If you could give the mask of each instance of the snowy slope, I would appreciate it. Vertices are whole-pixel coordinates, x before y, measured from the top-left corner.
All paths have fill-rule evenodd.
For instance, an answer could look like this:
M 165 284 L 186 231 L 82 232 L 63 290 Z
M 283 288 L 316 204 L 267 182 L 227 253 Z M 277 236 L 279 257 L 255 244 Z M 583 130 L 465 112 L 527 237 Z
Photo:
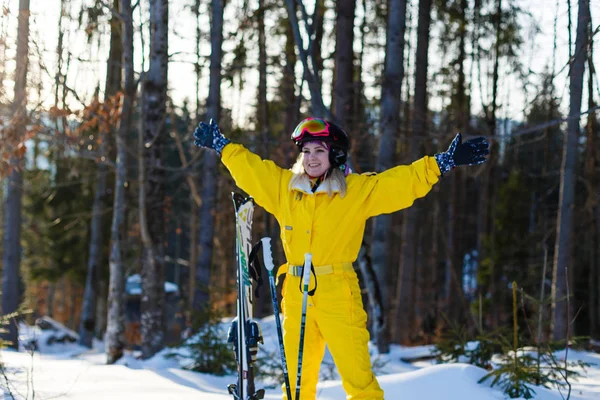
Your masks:
M 5 350 L 0 353 L 1 360 L 5 365 L 10 391 L 16 399 L 67 399 L 80 400 L 113 399 L 134 400 L 138 399 L 223 400 L 232 398 L 226 392 L 226 385 L 235 381 L 235 376 L 220 377 L 183 370 L 180 366 L 186 359 L 165 358 L 165 354 L 174 350 L 165 350 L 150 360 L 142 361 L 131 355 L 126 356 L 116 365 L 106 365 L 101 342 L 96 344 L 96 348 L 90 350 L 71 344 L 60 345 L 60 352 L 56 346 L 51 352 L 30 354 L 24 351 L 18 352 Z M 386 399 L 421 400 L 496 400 L 505 398 L 499 390 L 477 382 L 486 373 L 482 369 L 466 364 L 432 365 L 428 362 L 420 362 L 415 365 L 402 362 L 400 358 L 412 358 L 429 354 L 431 347 L 402 348 L 394 345 L 389 355 L 374 357 L 379 381 L 385 392 Z M 578 382 L 573 382 L 572 400 L 600 399 L 600 355 L 592 353 L 569 351 L 569 360 L 579 359 L 595 364 L 585 372 L 585 377 Z M 344 399 L 345 395 L 339 379 L 319 382 L 317 399 L 322 400 L 335 400 Z M 277 351 L 276 334 L 272 317 L 261 321 L 265 338 L 265 351 Z M 537 388 L 536 400 L 558 400 L 563 398 L 556 390 L 551 391 L 543 388 Z M 281 399 L 281 389 L 272 387 L 267 390 L 266 399 Z M 0 388 L 5 390 L 5 399 L 11 398 L 7 394 L 5 380 L 0 378 Z M 322 376 L 333 374 L 328 367 L 323 367 Z M 258 382 L 257 387 L 263 387 L 266 383 Z M 326 357 L 325 364 L 332 362 Z

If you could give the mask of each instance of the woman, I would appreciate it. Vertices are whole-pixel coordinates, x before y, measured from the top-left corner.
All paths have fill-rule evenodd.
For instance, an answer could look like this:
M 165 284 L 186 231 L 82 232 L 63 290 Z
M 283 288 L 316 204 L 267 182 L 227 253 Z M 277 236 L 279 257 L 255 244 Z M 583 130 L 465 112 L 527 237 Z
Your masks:
M 425 157 L 407 166 L 397 166 L 381 173 L 356 174 L 351 172 L 346 163 L 349 146 L 348 135 L 334 123 L 319 118 L 307 118 L 298 124 L 291 137 L 301 152 L 292 170 L 282 169 L 269 160 L 263 160 L 239 144 L 234 144 L 221 134 L 215 122 L 211 120 L 210 126 L 202 122 L 194 134 L 196 146 L 211 148 L 217 152 L 239 187 L 253 197 L 256 202 L 277 218 L 281 229 L 281 238 L 287 262 L 279 268 L 279 274 L 287 273 L 282 290 L 283 297 L 282 304 L 285 352 L 287 360 L 297 360 L 302 302 L 300 269 L 306 252 L 312 253 L 314 270 L 307 310 L 301 387 L 302 399 L 315 399 L 318 375 L 326 343 L 332 355 L 341 377 L 348 399 L 383 399 L 383 393 L 372 371 L 368 349 L 367 316 L 363 308 L 358 279 L 352 265 L 358 255 L 367 219 L 380 214 L 390 213 L 410 206 L 416 198 L 425 196 L 441 175 L 457 166 L 483 163 L 489 151 L 488 143 L 481 137 L 462 143 L 459 133 L 448 150 L 433 157 Z M 296 376 L 297 366 L 293 361 L 288 365 L 290 378 Z M 295 382 L 291 382 L 291 393 L 295 392 Z

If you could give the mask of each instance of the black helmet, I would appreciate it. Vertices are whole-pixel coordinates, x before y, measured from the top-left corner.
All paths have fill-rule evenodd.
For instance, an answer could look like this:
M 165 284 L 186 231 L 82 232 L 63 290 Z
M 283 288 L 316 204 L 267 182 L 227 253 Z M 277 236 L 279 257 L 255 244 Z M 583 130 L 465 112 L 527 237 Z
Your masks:
M 343 165 L 346 161 L 348 152 L 350 145 L 348 136 L 344 130 L 332 122 L 318 118 L 306 118 L 297 125 L 291 137 L 295 144 L 301 149 L 303 144 L 308 141 L 320 141 L 325 142 L 330 146 L 329 159 L 333 168 Z

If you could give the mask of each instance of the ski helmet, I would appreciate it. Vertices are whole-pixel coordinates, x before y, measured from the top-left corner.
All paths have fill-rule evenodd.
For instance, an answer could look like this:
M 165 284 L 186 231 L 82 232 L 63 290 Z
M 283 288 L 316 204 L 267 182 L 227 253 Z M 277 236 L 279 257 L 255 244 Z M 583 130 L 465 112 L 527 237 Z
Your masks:
M 344 130 L 332 122 L 318 118 L 306 118 L 297 125 L 291 137 L 295 144 L 301 149 L 304 143 L 310 141 L 320 141 L 329 144 L 329 160 L 333 168 L 339 167 L 345 163 L 347 159 L 348 152 L 350 145 L 348 136 Z

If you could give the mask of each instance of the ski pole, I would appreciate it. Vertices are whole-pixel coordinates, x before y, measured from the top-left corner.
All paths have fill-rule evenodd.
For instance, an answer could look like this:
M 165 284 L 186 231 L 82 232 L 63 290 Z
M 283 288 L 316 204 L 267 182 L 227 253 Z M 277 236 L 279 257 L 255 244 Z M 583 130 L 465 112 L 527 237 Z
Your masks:
M 303 294 L 302 311 L 300 333 L 300 337 L 298 359 L 298 363 L 295 400 L 300 400 L 300 391 L 301 379 L 302 361 L 306 319 L 308 295 L 308 291 L 310 280 L 310 276 L 312 260 L 312 253 L 306 253 L 303 271 Z
M 275 279 L 273 271 L 274 265 L 271 248 L 271 238 L 265 237 L 261 239 L 263 246 L 263 257 L 265 266 L 268 272 L 270 288 L 275 318 L 281 358 L 287 396 L 288 400 L 292 400 L 287 364 L 284 347 L 283 336 L 276 291 Z

